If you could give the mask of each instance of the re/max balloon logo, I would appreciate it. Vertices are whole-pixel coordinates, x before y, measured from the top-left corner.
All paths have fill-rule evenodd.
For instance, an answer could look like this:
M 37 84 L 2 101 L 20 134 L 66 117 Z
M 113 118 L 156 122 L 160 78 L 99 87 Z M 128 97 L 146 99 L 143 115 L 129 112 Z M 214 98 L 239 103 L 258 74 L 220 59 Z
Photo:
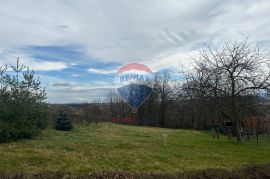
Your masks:
M 138 109 L 148 97 L 151 94 L 153 86 L 153 74 L 151 70 L 146 66 L 142 64 L 135 63 L 131 63 L 123 66 L 118 70 L 116 75 L 115 78 L 115 86 L 116 90 L 123 100 L 134 110 L 134 109 Z
M 127 74 L 127 75 L 120 76 L 120 82 L 135 81 L 141 81 L 148 82 L 150 81 L 150 77 L 146 75 L 131 74 Z

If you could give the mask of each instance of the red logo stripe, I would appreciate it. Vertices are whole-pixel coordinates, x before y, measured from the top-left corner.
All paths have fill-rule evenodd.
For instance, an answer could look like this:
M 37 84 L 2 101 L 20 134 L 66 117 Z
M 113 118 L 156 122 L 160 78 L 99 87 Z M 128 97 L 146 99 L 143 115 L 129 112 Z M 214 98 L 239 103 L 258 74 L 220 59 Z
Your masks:
M 153 72 L 146 66 L 142 64 L 135 63 L 131 63 L 131 64 L 124 65 L 124 66 L 120 68 L 117 72 L 117 74 L 120 73 L 125 72 L 123 71 L 136 70 L 143 71 L 151 73 Z

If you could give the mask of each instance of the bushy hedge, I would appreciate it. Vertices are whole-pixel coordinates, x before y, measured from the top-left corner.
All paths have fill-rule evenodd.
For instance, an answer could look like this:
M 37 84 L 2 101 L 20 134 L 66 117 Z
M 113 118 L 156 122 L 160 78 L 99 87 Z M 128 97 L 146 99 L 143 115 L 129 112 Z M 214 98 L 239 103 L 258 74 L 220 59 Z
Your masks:
M 46 97 L 45 89 L 41 87 L 41 84 L 38 78 L 35 77 L 34 72 L 30 70 L 24 66 L 19 66 L 19 62 L 17 60 L 17 65 L 9 68 L 13 70 L 11 71 L 6 67 L 1 67 L 0 72 L 0 142 L 7 142 L 26 138 L 30 138 L 34 136 L 39 133 L 42 128 L 43 130 L 46 124 L 47 112 L 47 105 L 45 101 Z

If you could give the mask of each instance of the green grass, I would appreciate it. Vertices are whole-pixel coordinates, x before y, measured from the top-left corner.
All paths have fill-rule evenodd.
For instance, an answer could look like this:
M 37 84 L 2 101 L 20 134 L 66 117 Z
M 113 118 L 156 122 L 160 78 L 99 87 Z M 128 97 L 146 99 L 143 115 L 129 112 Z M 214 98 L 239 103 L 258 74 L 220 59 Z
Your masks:
M 211 168 L 220 168 L 229 170 L 242 167 L 246 165 L 253 164 L 270 162 L 270 139 L 261 137 L 259 145 L 257 145 L 255 139 L 239 144 L 233 140 L 229 140 L 223 135 L 220 140 L 213 139 L 209 133 L 190 130 L 168 129 L 145 127 L 139 127 L 113 124 L 109 123 L 102 123 L 95 126 L 77 126 L 70 132 L 57 131 L 53 129 L 45 129 L 42 134 L 34 139 L 2 144 L 0 144 L 0 171 L 5 172 L 15 172 L 22 171 L 31 173 L 44 172 L 53 172 L 57 171 L 70 172 L 76 174 L 80 174 L 87 173 L 91 171 L 142 171 L 147 172 L 151 171 L 168 172 L 181 172 L 193 170 L 201 170 Z M 168 134 L 167 148 L 163 146 L 163 139 L 162 135 Z

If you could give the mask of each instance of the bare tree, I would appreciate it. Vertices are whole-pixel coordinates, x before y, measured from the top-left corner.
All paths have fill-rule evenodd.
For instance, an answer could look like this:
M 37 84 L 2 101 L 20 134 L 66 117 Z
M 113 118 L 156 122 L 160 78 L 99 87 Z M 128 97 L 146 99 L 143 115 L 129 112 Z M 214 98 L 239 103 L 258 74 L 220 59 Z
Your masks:
M 241 138 L 242 122 L 248 115 L 250 108 L 256 100 L 248 100 L 252 97 L 260 95 L 264 91 L 269 91 L 270 87 L 270 72 L 269 59 L 264 56 L 257 44 L 250 43 L 247 39 L 241 42 L 228 42 L 218 47 L 215 47 L 211 45 L 206 49 L 201 50 L 198 56 L 192 58 L 195 63 L 192 71 L 186 74 L 187 80 L 184 85 L 187 90 L 188 88 L 191 94 L 198 97 L 205 97 L 213 99 L 218 110 L 222 117 L 230 120 L 233 124 L 234 130 L 237 137 L 237 141 L 241 143 Z
M 117 97 L 113 89 L 111 89 L 108 94 L 106 100 L 106 101 L 109 105 L 110 111 L 111 119 L 114 117 L 116 117 L 116 99 Z
M 82 106 L 82 115 L 83 119 L 82 122 L 84 121 L 88 124 L 86 125 L 90 125 L 92 121 L 91 106 L 92 105 L 88 102 L 84 102 Z
M 100 120 L 101 122 L 101 120 L 103 117 L 102 109 L 101 106 L 102 104 L 100 99 L 96 99 L 92 102 L 91 111 L 92 117 L 95 122 L 96 126 Z
M 168 72 L 164 71 L 166 72 L 159 72 L 155 74 L 155 78 L 154 89 L 158 94 L 160 105 L 160 125 L 164 128 L 166 124 L 165 123 L 166 113 L 168 108 L 168 104 L 170 100 L 172 94 L 172 88 L 170 78 L 171 78 Z

